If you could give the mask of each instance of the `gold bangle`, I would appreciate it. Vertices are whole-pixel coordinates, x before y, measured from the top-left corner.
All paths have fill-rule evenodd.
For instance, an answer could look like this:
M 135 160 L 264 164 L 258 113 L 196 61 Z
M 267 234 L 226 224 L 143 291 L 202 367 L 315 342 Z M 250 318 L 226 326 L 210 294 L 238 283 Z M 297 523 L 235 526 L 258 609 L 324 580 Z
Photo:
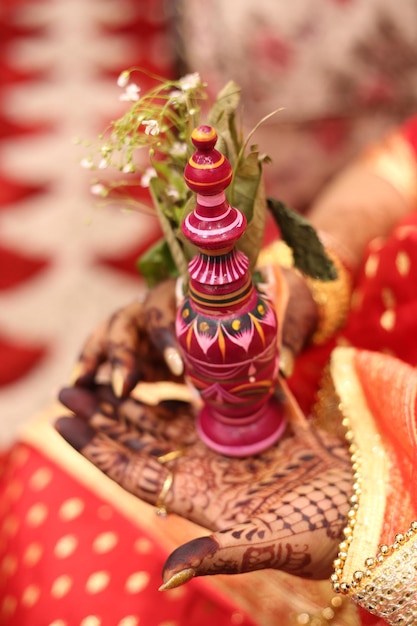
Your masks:
M 318 346 L 328 340 L 344 323 L 349 309 L 352 287 L 352 282 L 350 274 L 338 256 L 333 251 L 326 248 L 326 253 L 333 262 L 337 272 L 337 278 L 329 282 L 311 278 L 296 269 L 305 280 L 310 289 L 318 310 L 318 324 L 311 341 Z M 288 269 L 294 267 L 292 250 L 284 241 L 279 240 L 266 247 L 259 256 L 259 265 L 276 264 Z
M 168 514 L 168 510 L 165 504 L 166 497 L 172 486 L 174 477 L 174 473 L 168 470 L 169 473 L 165 479 L 160 492 L 157 498 L 156 503 L 156 514 L 162 517 L 166 517 Z M 157 461 L 162 465 L 164 465 L 181 457 L 184 453 L 184 447 L 179 449 L 170 451 L 157 457 Z
M 336 333 L 343 325 L 345 321 L 349 310 L 352 288 L 352 280 L 348 271 L 339 258 L 333 251 L 326 249 L 326 253 L 332 261 L 337 271 L 337 279 L 330 281 L 322 281 L 305 276 L 305 279 L 311 291 L 312 296 L 317 306 L 318 312 L 318 320 L 317 327 L 310 341 L 316 345 L 320 345 L 324 343 Z
M 284 268 L 293 268 L 294 265 L 292 249 L 282 240 L 276 240 L 261 250 L 259 254 L 257 263 L 259 267 L 270 265 L 279 265 Z

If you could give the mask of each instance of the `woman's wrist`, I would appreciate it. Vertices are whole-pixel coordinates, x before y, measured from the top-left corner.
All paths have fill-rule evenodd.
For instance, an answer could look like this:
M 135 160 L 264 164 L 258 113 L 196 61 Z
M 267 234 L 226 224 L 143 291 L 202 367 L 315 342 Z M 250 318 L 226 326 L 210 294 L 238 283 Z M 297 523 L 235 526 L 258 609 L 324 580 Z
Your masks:
M 333 250 L 325 249 L 334 265 L 337 273 L 336 279 L 329 281 L 316 280 L 306 276 L 293 266 L 293 256 L 291 248 L 283 241 L 279 240 L 267 247 L 262 253 L 260 259 L 263 264 L 272 264 L 279 265 L 288 287 L 289 296 L 286 308 L 285 319 L 282 337 L 282 344 L 296 355 L 309 343 L 321 344 L 330 339 L 337 330 L 342 327 L 345 322 L 349 308 L 353 282 L 351 273 L 345 264 Z
M 389 236 L 395 226 L 411 212 L 417 208 L 417 149 L 412 147 L 405 134 L 400 131 L 390 135 L 367 150 L 348 167 L 331 181 L 313 203 L 307 215 L 310 222 L 319 233 L 326 233 L 324 243 L 334 250 L 346 265 L 355 273 L 361 263 L 367 246 L 373 238 Z

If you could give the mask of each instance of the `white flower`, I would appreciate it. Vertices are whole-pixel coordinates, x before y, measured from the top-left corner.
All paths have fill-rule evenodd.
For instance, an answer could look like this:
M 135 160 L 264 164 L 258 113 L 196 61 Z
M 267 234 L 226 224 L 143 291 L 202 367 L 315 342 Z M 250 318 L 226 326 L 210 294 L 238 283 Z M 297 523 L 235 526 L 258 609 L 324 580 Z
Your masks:
M 172 146 L 171 145 L 170 152 L 171 156 L 183 157 L 186 156 L 187 152 L 187 144 L 184 142 L 175 141 Z
M 157 177 L 157 173 L 155 169 L 151 167 L 150 167 L 145 170 L 145 171 L 141 178 L 141 183 L 140 181 L 141 186 L 145 188 L 149 187 L 150 181 L 153 178 Z
M 100 149 L 103 156 L 107 156 L 112 150 L 112 146 L 109 144 L 103 144 Z
M 133 173 L 135 172 L 135 168 L 134 164 L 130 162 L 130 163 L 125 164 L 122 169 L 123 173 Z
M 139 100 L 140 87 L 139 87 L 134 83 L 130 83 L 132 84 L 127 85 L 125 90 L 124 92 L 120 97 L 120 101 L 134 102 Z
M 201 81 L 200 76 L 198 72 L 194 72 L 196 73 L 191 73 L 186 75 L 179 80 L 180 86 L 183 91 L 189 91 L 194 89 L 201 85 Z
M 180 195 L 178 191 L 174 186 L 170 185 L 166 187 L 166 192 L 169 198 L 170 198 L 174 201 L 176 201 L 180 199 Z
M 96 183 L 98 184 L 95 184 L 90 187 L 90 191 L 93 195 L 105 197 L 108 193 L 108 191 L 104 185 L 100 183 Z
M 155 120 L 144 120 L 140 123 L 145 126 L 145 134 L 155 136 L 159 134 L 160 130 L 158 122 Z
M 85 169 L 91 169 L 95 166 L 91 157 L 86 157 L 88 158 L 83 158 L 80 163 L 81 167 Z
M 117 85 L 122 88 L 126 87 L 129 81 L 130 76 L 130 72 L 127 70 L 123 70 L 125 71 L 122 71 L 117 80 Z
M 170 102 L 175 105 L 176 104 L 181 104 L 187 101 L 187 96 L 180 90 L 173 90 L 170 94 Z
M 108 167 L 109 163 L 108 159 L 102 158 L 98 166 L 99 169 L 106 169 Z

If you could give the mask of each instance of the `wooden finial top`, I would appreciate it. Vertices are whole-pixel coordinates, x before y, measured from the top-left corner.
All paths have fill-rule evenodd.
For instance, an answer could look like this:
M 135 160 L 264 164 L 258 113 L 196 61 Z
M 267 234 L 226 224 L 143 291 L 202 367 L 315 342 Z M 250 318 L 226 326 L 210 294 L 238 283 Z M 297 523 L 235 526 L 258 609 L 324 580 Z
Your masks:
M 230 183 L 232 178 L 232 168 L 225 156 L 215 149 L 217 138 L 217 133 L 211 126 L 205 125 L 201 125 L 193 130 L 191 138 L 196 150 L 189 160 L 184 172 L 185 181 L 189 188 L 199 194 L 208 196 L 220 193 L 226 189 Z

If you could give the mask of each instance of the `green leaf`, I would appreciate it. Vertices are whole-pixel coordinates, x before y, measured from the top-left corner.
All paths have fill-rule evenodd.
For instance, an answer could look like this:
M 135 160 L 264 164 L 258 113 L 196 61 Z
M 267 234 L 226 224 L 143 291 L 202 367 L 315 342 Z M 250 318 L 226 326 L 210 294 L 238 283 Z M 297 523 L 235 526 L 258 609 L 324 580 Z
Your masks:
M 243 236 L 237 243 L 238 248 L 248 256 L 251 270 L 255 267 L 260 249 L 263 241 L 267 209 L 262 178 L 262 167 L 259 161 L 258 152 L 251 152 L 243 161 L 235 173 L 233 183 L 233 191 L 230 203 L 243 212 L 248 221 L 248 225 Z
M 294 265 L 302 272 L 310 277 L 324 281 L 330 281 L 337 278 L 337 272 L 333 263 L 326 253 L 325 249 L 318 236 L 315 230 L 305 217 L 288 207 L 283 202 L 268 197 L 267 204 L 281 232 L 282 238 L 293 251 Z
M 162 239 L 146 251 L 137 261 L 137 267 L 140 273 L 145 279 L 149 288 L 153 287 L 161 281 L 170 278 L 174 278 L 178 277 L 178 271 L 169 247 L 165 239 Z
M 236 111 L 240 103 L 241 88 L 231 80 L 225 86 L 219 93 L 208 114 L 208 124 L 214 127 L 218 136 L 217 149 L 234 165 L 240 150 L 242 141 L 239 141 L 236 125 Z

